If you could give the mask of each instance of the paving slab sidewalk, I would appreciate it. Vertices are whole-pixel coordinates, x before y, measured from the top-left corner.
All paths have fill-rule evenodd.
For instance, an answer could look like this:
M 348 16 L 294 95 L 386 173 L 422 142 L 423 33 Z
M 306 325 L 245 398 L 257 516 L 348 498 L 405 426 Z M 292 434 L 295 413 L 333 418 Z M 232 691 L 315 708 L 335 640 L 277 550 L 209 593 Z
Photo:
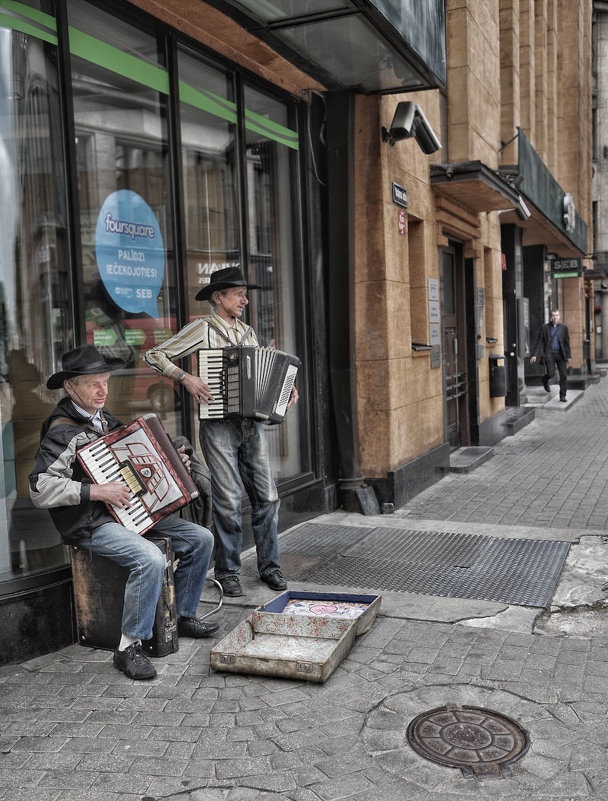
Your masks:
M 606 540 L 608 432 L 608 381 L 589 387 L 567 411 L 554 412 L 545 404 L 532 424 L 494 446 L 494 456 L 470 474 L 450 474 L 394 514 L 371 519 L 338 512 L 317 519 L 323 524 L 406 527 L 570 542 L 570 553 L 549 609 L 384 591 L 381 611 L 371 630 L 358 638 L 351 652 L 325 684 L 212 671 L 208 653 L 216 641 L 181 640 L 179 651 L 155 662 L 160 675 L 152 682 L 132 682 L 112 667 L 110 652 L 73 646 L 29 662 L 0 669 L 0 801 L 102 801 L 180 798 L 196 801 L 245 801 L 256 800 L 327 801 L 433 801 L 469 798 L 549 800 L 608 799 L 608 628 L 604 607 L 608 552 Z M 407 725 L 420 713 L 447 705 L 484 707 L 512 718 L 529 734 L 531 746 L 507 778 L 479 780 L 422 758 L 407 744 Z M 252 576 L 242 576 L 246 596 L 227 600 L 217 615 L 222 635 L 274 594 Z M 217 598 L 210 582 L 201 603 L 201 614 L 214 607 Z M 552 628 L 552 617 L 570 621 Z M 302 589 L 326 589 L 311 583 Z

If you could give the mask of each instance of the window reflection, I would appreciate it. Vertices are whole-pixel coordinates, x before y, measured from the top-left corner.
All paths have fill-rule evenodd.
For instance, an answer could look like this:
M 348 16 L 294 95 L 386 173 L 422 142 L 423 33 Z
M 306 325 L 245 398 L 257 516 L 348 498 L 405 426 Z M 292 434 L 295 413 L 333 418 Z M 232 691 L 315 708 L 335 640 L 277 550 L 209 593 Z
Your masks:
M 175 273 L 172 230 L 167 129 L 167 97 L 142 81 L 136 83 L 122 69 L 119 61 L 102 65 L 73 56 L 73 87 L 86 329 L 87 342 L 96 345 L 105 356 L 122 359 L 125 368 L 113 373 L 107 405 L 124 423 L 150 410 L 159 415 L 170 434 L 178 433 L 177 408 L 179 399 L 172 382 L 146 367 L 143 361 L 144 352 L 176 331 L 175 310 Z M 98 258 L 99 233 L 96 228 L 104 204 L 113 194 L 123 190 L 142 200 L 151 212 L 162 236 L 165 252 L 158 283 L 151 283 L 144 278 L 135 292 L 149 292 L 152 303 L 136 305 L 137 311 L 124 301 L 124 281 L 109 275 Z M 155 38 L 118 21 L 99 9 L 78 3 L 69 3 L 70 24 L 115 46 L 117 40 L 126 51 L 162 68 L 162 60 Z M 120 269 L 147 264 L 135 239 L 132 250 L 117 253 Z
M 27 479 L 39 442 L 40 425 L 55 403 L 44 385 L 63 350 L 72 342 L 70 284 L 67 265 L 67 223 L 63 177 L 64 161 L 60 123 L 55 47 L 34 37 L 0 27 L 0 237 L 0 410 L 2 474 L 0 481 L 0 581 L 66 564 L 66 551 L 46 512 L 35 510 L 30 503 Z
M 294 133 L 289 126 L 288 107 L 280 101 L 250 87 L 245 87 L 247 194 L 250 271 L 250 279 L 261 286 L 261 290 L 250 293 L 250 319 L 262 346 L 270 346 L 300 356 L 299 348 L 302 338 L 298 336 L 296 321 L 296 293 L 298 270 L 293 239 L 294 221 L 297 217 L 297 207 L 292 196 L 292 186 L 298 185 L 293 176 L 297 168 L 294 156 L 296 151 L 289 144 Z M 268 428 L 268 439 L 274 475 L 279 479 L 298 474 L 302 469 L 300 404 L 290 408 L 282 425 Z M 296 382 L 301 390 L 304 374 L 302 369 Z

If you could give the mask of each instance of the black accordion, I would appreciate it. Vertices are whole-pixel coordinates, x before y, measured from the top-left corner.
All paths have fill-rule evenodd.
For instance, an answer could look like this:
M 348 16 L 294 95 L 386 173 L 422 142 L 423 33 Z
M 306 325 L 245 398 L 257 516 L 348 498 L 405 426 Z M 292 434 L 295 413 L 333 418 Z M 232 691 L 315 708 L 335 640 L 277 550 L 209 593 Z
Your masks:
M 199 407 L 199 419 L 206 420 L 231 419 L 240 417 L 253 418 L 274 423 L 283 422 L 300 362 L 297 357 L 275 349 L 246 346 L 224 347 L 198 350 L 198 376 L 210 387 L 214 400 L 208 404 L 202 403 Z

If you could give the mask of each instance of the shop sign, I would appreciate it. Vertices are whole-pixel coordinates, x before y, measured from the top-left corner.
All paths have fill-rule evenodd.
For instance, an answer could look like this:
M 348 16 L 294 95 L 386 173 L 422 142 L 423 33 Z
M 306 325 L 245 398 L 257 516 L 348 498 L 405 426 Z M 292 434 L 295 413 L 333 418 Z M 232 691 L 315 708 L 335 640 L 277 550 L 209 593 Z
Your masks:
M 122 309 L 131 313 L 144 312 L 154 318 L 159 318 L 157 298 L 164 279 L 165 263 L 165 250 L 161 231 L 154 212 L 141 196 L 130 190 L 119 190 L 109 195 L 104 202 L 97 220 L 95 235 L 96 258 L 100 277 L 111 299 Z
M 124 338 L 127 345 L 136 347 L 140 346 L 144 344 L 146 340 L 146 334 L 144 330 L 140 329 L 134 329 L 126 328 L 124 332 Z
M 110 347 L 115 345 L 117 336 L 116 331 L 112 329 L 96 329 L 93 333 L 93 344 L 97 347 Z
M 406 217 L 405 211 L 399 208 L 398 215 L 398 221 L 399 235 L 405 236 L 407 232 Z
M 394 182 L 392 184 L 392 199 L 395 204 L 404 207 L 402 208 L 407 208 L 407 190 Z
M 580 258 L 572 258 L 568 259 L 557 259 L 552 262 L 552 278 L 563 278 L 580 277 L 582 273 L 582 262 Z
M 569 233 L 571 233 L 575 230 L 576 224 L 576 211 L 573 197 L 571 193 L 565 193 L 563 200 L 563 222 L 565 230 Z

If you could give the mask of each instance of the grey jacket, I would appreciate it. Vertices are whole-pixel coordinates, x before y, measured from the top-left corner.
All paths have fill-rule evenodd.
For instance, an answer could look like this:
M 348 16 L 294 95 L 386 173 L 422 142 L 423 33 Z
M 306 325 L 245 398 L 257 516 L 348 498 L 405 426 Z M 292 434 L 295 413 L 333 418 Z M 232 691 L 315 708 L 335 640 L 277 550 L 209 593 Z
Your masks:
M 29 477 L 30 498 L 37 508 L 48 509 L 52 519 L 64 542 L 72 544 L 90 539 L 92 530 L 107 522 L 115 522 L 103 501 L 90 501 L 90 491 L 91 481 L 77 459 L 76 452 L 79 448 L 100 436 L 93 428 L 86 425 L 88 421 L 77 413 L 70 399 L 66 397 L 59 401 L 55 409 L 43 424 L 41 431 L 41 444 L 36 456 L 34 467 Z M 104 414 L 110 432 L 123 424 L 104 409 Z M 74 422 L 62 422 L 52 425 L 60 418 L 68 418 Z

